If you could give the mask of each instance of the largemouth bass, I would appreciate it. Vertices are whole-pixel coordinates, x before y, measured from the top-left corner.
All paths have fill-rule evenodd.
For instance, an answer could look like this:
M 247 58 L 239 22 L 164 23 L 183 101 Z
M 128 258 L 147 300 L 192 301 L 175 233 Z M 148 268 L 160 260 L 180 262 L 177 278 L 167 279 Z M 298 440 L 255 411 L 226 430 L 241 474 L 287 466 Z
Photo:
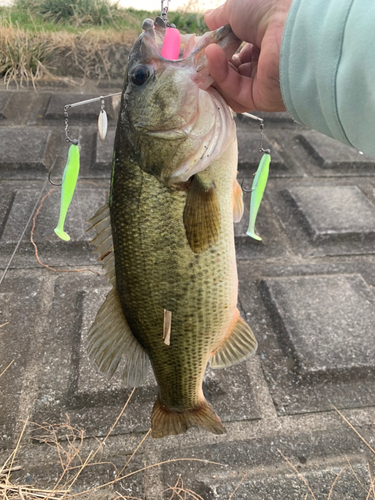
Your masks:
M 191 426 L 197 426 L 217 434 L 225 433 L 225 428 L 203 395 L 202 382 L 207 363 L 216 368 L 228 366 L 241 361 L 256 351 L 257 343 L 249 327 L 240 316 L 237 306 L 238 285 L 234 241 L 233 220 L 238 221 L 243 214 L 242 191 L 237 182 L 237 146 L 235 125 L 232 113 L 219 93 L 210 86 L 212 82 L 205 58 L 205 49 L 209 43 L 218 43 L 225 51 L 229 59 L 241 44 L 228 26 L 200 37 L 186 35 L 181 38 L 180 59 L 171 61 L 163 59 L 160 55 L 165 28 L 161 19 L 144 21 L 142 33 L 131 50 L 116 133 L 109 204 L 98 211 L 90 221 L 98 236 L 93 240 L 113 288 L 99 311 L 89 334 L 89 354 L 102 372 L 112 376 L 121 359 L 125 359 L 123 378 L 126 385 L 136 386 L 146 382 L 150 362 L 158 384 L 159 393 L 151 415 L 152 436 L 156 438 L 183 433 Z

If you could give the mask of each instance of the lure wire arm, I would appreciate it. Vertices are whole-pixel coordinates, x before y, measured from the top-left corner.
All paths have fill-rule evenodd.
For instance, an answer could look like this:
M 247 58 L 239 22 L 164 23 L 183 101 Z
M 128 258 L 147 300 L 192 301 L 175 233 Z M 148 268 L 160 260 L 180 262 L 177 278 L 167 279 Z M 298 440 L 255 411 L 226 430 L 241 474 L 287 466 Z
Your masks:
M 64 106 L 64 112 L 67 112 L 68 109 L 87 104 L 94 102 L 96 102 L 103 99 L 119 95 L 123 94 L 121 93 L 123 92 L 119 92 L 111 94 L 105 96 L 101 96 L 82 101 L 76 102 L 77 103 L 68 104 Z
M 245 112 L 243 112 L 242 115 L 243 115 L 254 120 L 260 121 L 263 125 L 264 121 L 262 118 L 261 118 L 255 115 Z

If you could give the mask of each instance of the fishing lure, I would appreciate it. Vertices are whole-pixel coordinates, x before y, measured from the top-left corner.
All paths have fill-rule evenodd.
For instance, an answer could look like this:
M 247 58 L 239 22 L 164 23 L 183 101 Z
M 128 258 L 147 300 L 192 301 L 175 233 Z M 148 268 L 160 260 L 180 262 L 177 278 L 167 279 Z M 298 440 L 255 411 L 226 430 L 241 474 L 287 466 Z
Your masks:
M 80 164 L 79 148 L 77 140 L 73 140 L 69 150 L 67 163 L 65 167 L 62 180 L 61 201 L 59 220 L 57 226 L 54 231 L 58 237 L 65 241 L 69 241 L 70 237 L 64 230 L 64 224 L 68 209 L 72 200 L 76 185 L 79 172 Z
M 161 56 L 166 59 L 171 60 L 177 60 L 179 57 L 181 37 L 180 33 L 177 28 L 173 27 L 167 27 L 165 35 L 161 52 Z
M 262 241 L 262 238 L 255 234 L 255 223 L 258 211 L 261 203 L 268 178 L 269 173 L 269 169 L 271 158 L 269 150 L 264 150 L 264 153 L 262 157 L 252 184 L 251 196 L 250 209 L 249 226 L 246 234 L 251 237 L 258 241 Z
M 98 119 L 98 128 L 99 136 L 101 141 L 104 142 L 105 139 L 107 134 L 108 124 L 107 114 L 105 110 L 105 106 L 104 97 L 101 97 L 101 108 Z

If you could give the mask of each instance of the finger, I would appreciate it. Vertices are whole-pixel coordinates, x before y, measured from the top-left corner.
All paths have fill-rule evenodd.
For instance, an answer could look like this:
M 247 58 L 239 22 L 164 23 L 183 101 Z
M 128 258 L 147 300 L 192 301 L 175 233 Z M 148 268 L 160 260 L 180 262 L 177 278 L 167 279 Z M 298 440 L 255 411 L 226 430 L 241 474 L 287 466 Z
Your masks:
M 204 16 L 204 20 L 206 24 L 211 31 L 215 30 L 229 23 L 229 20 L 226 11 L 226 4 L 224 4 L 215 9 L 206 11 Z
M 226 102 L 231 108 L 234 112 L 239 113 L 254 111 L 252 108 L 246 107 L 239 104 L 233 99 L 225 95 L 217 85 L 217 84 L 213 83 L 212 86 L 214 88 L 223 96 Z
M 243 64 L 252 61 L 253 51 L 253 45 L 248 43 L 242 48 L 238 55 L 238 58 L 240 62 L 240 64 Z
M 259 51 L 258 47 L 255 46 L 251 44 L 246 44 L 244 48 L 239 52 L 241 53 L 235 54 L 232 58 L 231 63 L 237 68 L 244 64 L 250 63 L 258 60 L 260 51 Z
M 236 113 L 241 113 L 254 111 L 254 108 L 244 106 L 240 104 L 231 98 L 224 95 L 225 96 L 223 96 L 229 107 Z
M 252 61 L 257 61 L 259 60 L 260 52 L 260 48 L 254 45 L 252 47 Z
M 224 51 L 216 45 L 211 44 L 207 47 L 205 52 L 207 57 L 210 73 L 221 93 L 227 98 L 234 100 L 237 104 L 246 108 L 247 109 L 255 109 L 255 108 L 252 96 L 253 84 L 253 79 L 240 75 L 237 71 L 230 67 L 226 58 Z
M 238 67 L 237 70 L 240 75 L 254 79 L 255 75 L 256 75 L 257 67 L 258 66 L 257 62 L 251 62 L 249 63 L 243 64 Z
M 241 61 L 239 57 L 239 54 L 235 54 L 235 56 L 234 54 L 231 60 L 231 64 L 232 62 L 233 66 L 237 68 L 238 67 L 241 65 Z

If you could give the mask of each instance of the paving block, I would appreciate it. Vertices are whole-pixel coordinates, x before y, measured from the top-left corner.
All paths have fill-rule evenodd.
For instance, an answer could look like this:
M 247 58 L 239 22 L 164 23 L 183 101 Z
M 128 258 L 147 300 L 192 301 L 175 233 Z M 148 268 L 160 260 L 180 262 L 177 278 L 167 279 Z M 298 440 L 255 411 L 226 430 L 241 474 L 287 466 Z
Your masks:
M 86 340 L 89 328 L 94 320 L 96 312 L 102 303 L 109 289 L 106 279 L 85 274 L 84 276 L 64 276 L 57 280 L 51 316 L 51 325 L 49 345 L 45 349 L 40 395 L 37 405 L 36 420 L 57 419 L 67 413 L 74 424 L 83 428 L 91 435 L 102 436 L 108 432 L 108 422 L 114 422 L 131 391 L 129 388 L 124 387 L 121 378 L 121 365 L 111 381 L 100 374 L 89 360 L 86 351 Z M 260 415 L 245 364 L 243 363 L 224 370 L 207 370 L 203 389 L 206 396 L 224 422 L 258 419 Z M 149 430 L 151 411 L 157 395 L 157 386 L 151 371 L 145 386 L 138 387 L 127 408 L 125 417 L 117 426 L 117 433 L 142 432 Z
M 13 360 L 12 366 L 0 377 L 0 392 L 1 396 L 0 407 L 0 448 L 8 448 L 14 444 L 14 433 L 18 418 L 18 406 L 22 388 L 25 369 L 29 362 L 29 346 L 34 330 L 34 323 L 36 315 L 38 299 L 38 294 L 41 284 L 41 279 L 28 271 L 23 270 L 18 272 L 8 271 L 1 286 L 0 299 L 0 325 L 4 325 L 0 329 L 0 373 L 2 373 Z
M 262 241 L 257 241 L 246 235 L 249 223 L 250 201 L 250 193 L 243 192 L 244 213 L 240 222 L 234 224 L 234 229 L 236 249 L 236 255 L 237 259 L 263 259 L 275 257 L 282 257 L 286 252 L 285 244 L 280 240 L 276 220 L 266 193 L 263 199 L 258 214 L 256 222 L 256 233 L 262 237 Z M 245 181 L 243 184 L 245 189 L 249 190 L 249 185 L 251 188 L 251 182 Z
M 44 116 L 47 119 L 64 119 L 64 105 L 71 104 L 90 99 L 95 98 L 100 96 L 100 94 L 85 94 L 59 93 L 51 95 Z M 70 125 L 74 125 L 76 119 L 91 120 L 97 119 L 101 108 L 101 103 L 100 101 L 68 109 L 69 123 Z M 114 120 L 114 114 L 112 104 L 110 100 L 106 98 L 105 109 L 109 120 Z
M 0 140 L 9 145 L 5 147 L 5 153 L 0 159 L 0 179 L 9 180 L 15 180 L 46 179 L 48 171 L 53 167 L 51 175 L 54 182 L 60 182 L 68 157 L 69 145 L 65 140 L 64 126 L 55 125 L 47 127 L 43 126 L 37 126 L 35 122 L 26 127 L 18 127 L 0 128 Z M 70 137 L 78 139 L 80 148 L 80 179 L 90 177 L 105 177 L 111 173 L 103 171 L 93 173 L 90 168 L 93 160 L 94 142 L 93 137 L 94 129 L 91 125 L 81 128 L 73 126 L 69 128 Z M 13 118 L 17 122 L 17 117 Z
M 0 120 L 8 118 L 7 117 L 6 109 L 12 97 L 13 93 L 9 92 L 0 92 Z
M 360 238 L 371 235 L 373 238 L 375 234 L 375 207 L 366 197 L 357 186 L 300 186 L 300 187 L 287 188 L 287 192 L 302 216 L 309 234 L 314 242 L 330 239 L 338 237 L 353 236 Z
M 235 498 L 257 500 L 265 500 L 304 499 L 309 492 L 304 483 L 285 461 L 278 450 L 288 459 L 307 480 L 317 500 L 326 500 L 333 482 L 342 469 L 346 468 L 337 483 L 337 490 L 331 498 L 338 500 L 365 500 L 370 486 L 367 461 L 359 440 L 352 434 L 342 430 L 332 429 L 326 432 L 306 432 L 285 435 L 281 433 L 270 438 L 246 439 L 203 446 L 186 447 L 182 449 L 168 450 L 163 454 L 163 459 L 188 457 L 206 460 L 205 464 L 192 461 L 172 463 L 164 470 L 164 484 L 174 485 L 180 474 L 185 487 L 202 496 L 205 500 L 228 499 L 238 485 L 243 482 L 234 495 Z M 169 499 L 172 491 L 167 491 L 164 498 Z M 359 477 L 365 489 L 365 493 L 358 481 Z M 348 460 L 355 473 L 348 467 Z
M 16 191 L 9 190 L 5 191 L 2 188 L 0 198 L 0 239 L 2 238 L 12 206 L 16 195 Z
M 260 142 L 260 134 L 256 132 L 249 132 L 248 127 L 237 127 L 238 151 L 238 167 L 240 172 L 239 177 L 244 176 L 247 178 L 252 178 L 253 174 L 257 169 L 262 156 L 263 155 L 259 152 Z M 276 171 L 283 170 L 288 170 L 283 160 L 268 138 L 264 135 L 263 142 L 263 149 L 271 149 L 272 161 L 272 169 L 270 169 L 270 176 L 272 177 Z
M 368 491 L 371 487 L 368 480 L 368 467 L 366 462 L 351 463 L 351 468 L 343 460 L 328 467 L 323 465 L 309 470 L 298 470 L 304 479 L 300 477 L 294 472 L 283 469 L 279 471 L 268 471 L 264 467 L 261 474 L 256 477 L 243 474 L 231 474 L 224 477 L 220 476 L 215 478 L 199 475 L 200 488 L 205 500 L 226 499 L 230 495 L 234 493 L 236 500 L 263 500 L 267 499 L 278 500 L 300 500 L 311 497 L 310 489 L 312 491 L 316 500 L 327 500 L 327 495 L 332 500 L 366 500 L 367 493 L 362 487 L 366 486 Z M 335 483 L 334 487 L 330 495 L 331 486 Z M 339 480 L 335 481 L 340 473 Z M 305 484 L 306 480 L 309 487 Z
M 337 185 L 337 182 L 325 180 L 316 184 L 310 180 L 303 184 L 291 181 L 288 187 L 283 184 L 272 179 L 267 186 L 267 197 L 270 201 L 273 212 L 277 215 L 288 238 L 293 251 L 305 257 L 373 254 L 375 250 L 375 208 L 372 198 L 371 189 L 362 189 L 366 187 L 358 180 L 361 189 L 356 185 Z
M 55 139 L 54 135 L 50 130 L 33 127 L 12 127 L 8 128 L 0 128 L 0 144 L 2 144 L 2 154 L 0 160 L 0 167 L 1 177 L 6 178 L 11 174 L 14 169 L 25 171 L 26 170 L 36 171 L 45 173 L 51 164 Z
M 35 221 L 35 226 L 33 238 L 38 247 L 39 256 L 42 262 L 51 266 L 92 265 L 97 259 L 89 245 L 94 235 L 85 231 L 88 227 L 87 222 L 106 201 L 108 194 L 108 189 L 103 186 L 93 186 L 82 180 L 78 185 L 66 218 L 65 229 L 72 239 L 68 242 L 61 241 L 55 234 L 54 229 L 58 222 L 60 206 L 60 188 L 52 188 L 44 194 L 50 193 L 45 199 Z M 34 182 L 29 188 L 23 183 L 0 183 L 0 196 L 3 201 L 0 204 L 0 266 L 5 266 L 9 259 L 20 237 L 40 195 L 40 191 L 43 184 Z M 30 223 L 13 262 L 14 266 L 38 267 L 30 237 L 32 222 Z
M 296 138 L 304 148 L 312 157 L 318 166 L 323 169 L 360 169 L 367 166 L 374 168 L 375 164 L 374 159 L 361 153 L 357 150 L 329 137 L 314 131 L 306 131 L 299 134 Z
M 239 261 L 239 299 L 246 318 L 259 343 L 258 353 L 269 390 L 278 415 L 290 415 L 331 410 L 333 405 L 340 408 L 360 408 L 375 405 L 375 388 L 373 382 L 375 370 L 372 353 L 372 336 L 375 308 L 372 288 L 374 284 L 374 269 L 363 261 L 349 266 L 347 262 L 287 266 L 282 264 L 265 266 L 260 272 L 252 261 Z
M 297 369 L 302 373 L 329 372 L 366 368 L 375 368 L 375 347 L 372 341 L 375 321 L 375 296 L 361 275 L 311 276 L 270 279 L 264 280 L 264 284 L 274 308 L 273 313 L 279 315 L 283 340 L 292 350 L 297 362 Z
M 144 472 L 134 473 L 143 467 L 144 457 L 140 449 L 132 459 L 131 454 L 135 447 L 134 443 L 128 449 L 121 443 L 117 446 L 113 444 L 115 437 L 110 436 L 104 445 L 99 450 L 100 442 L 84 435 L 85 440 L 81 441 L 81 429 L 69 427 L 69 423 L 65 420 L 61 422 L 45 422 L 43 431 L 30 424 L 31 436 L 27 447 L 22 445 L 17 454 L 17 464 L 21 464 L 21 469 L 12 473 L 11 480 L 12 484 L 22 485 L 39 489 L 53 489 L 61 477 L 60 486 L 73 481 L 75 475 L 79 472 L 70 492 L 71 495 L 77 494 L 81 500 L 95 500 L 104 499 L 109 500 L 120 499 L 119 494 L 127 495 L 138 498 L 144 498 Z M 112 487 L 102 487 L 120 476 L 120 472 L 131 457 L 129 463 L 121 476 L 133 473 L 130 477 L 117 481 Z M 53 428 L 59 439 L 60 457 L 58 451 L 57 444 L 53 441 L 54 437 Z M 70 470 L 63 474 L 62 464 L 67 464 L 70 458 Z M 49 445 L 44 444 L 46 437 L 50 438 Z M 81 467 L 87 459 L 89 462 L 85 467 Z M 73 459 L 72 454 L 78 455 Z M 39 435 L 42 440 L 38 439 Z
M 106 138 L 104 142 L 101 141 L 98 133 L 96 133 L 96 146 L 94 160 L 93 165 L 93 169 L 105 169 L 111 171 L 112 167 L 112 163 L 114 144 L 115 134 L 115 130 L 109 130 Z

